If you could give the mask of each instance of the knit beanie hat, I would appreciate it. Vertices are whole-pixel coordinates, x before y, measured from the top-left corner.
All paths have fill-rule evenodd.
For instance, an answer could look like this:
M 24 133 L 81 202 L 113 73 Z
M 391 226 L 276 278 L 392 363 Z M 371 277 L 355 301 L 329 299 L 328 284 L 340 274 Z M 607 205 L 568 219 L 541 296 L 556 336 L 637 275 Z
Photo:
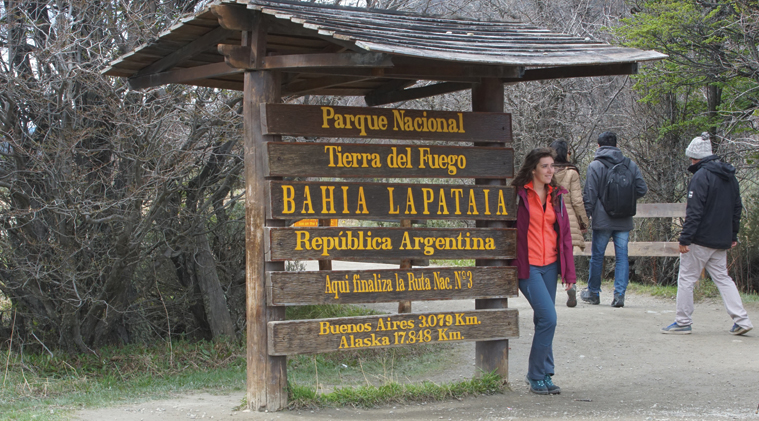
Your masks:
M 712 155 L 712 147 L 708 132 L 704 132 L 699 136 L 694 138 L 689 145 L 686 150 L 685 154 L 687 157 L 699 160 L 707 157 Z

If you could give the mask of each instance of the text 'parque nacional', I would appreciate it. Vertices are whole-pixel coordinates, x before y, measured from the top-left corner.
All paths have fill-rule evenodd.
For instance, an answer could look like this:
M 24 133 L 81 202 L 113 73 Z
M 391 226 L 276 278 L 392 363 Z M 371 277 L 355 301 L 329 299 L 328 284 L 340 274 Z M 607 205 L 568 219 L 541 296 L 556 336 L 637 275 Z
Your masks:
M 502 143 L 511 142 L 511 119 L 509 114 L 495 113 L 443 111 L 354 107 L 283 104 L 262 104 L 262 122 L 264 133 L 297 136 L 377 138 L 390 139 L 417 139 L 422 140 L 495 142 Z

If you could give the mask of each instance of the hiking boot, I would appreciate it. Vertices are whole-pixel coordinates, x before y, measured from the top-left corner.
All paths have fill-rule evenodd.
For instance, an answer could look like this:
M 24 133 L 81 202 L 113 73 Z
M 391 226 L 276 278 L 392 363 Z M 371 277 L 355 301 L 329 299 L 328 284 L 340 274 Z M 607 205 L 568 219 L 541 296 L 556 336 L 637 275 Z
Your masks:
M 600 304 L 600 298 L 599 293 L 595 293 L 591 292 L 586 288 L 581 291 L 581 299 L 585 302 L 593 305 L 597 305 Z
M 730 333 L 734 335 L 742 335 L 753 329 L 751 327 L 745 328 L 747 327 L 742 327 L 736 324 L 735 323 L 731 329 L 730 328 Z
M 526 376 L 525 380 L 530 386 L 530 392 L 541 395 L 546 395 L 550 394 L 550 393 L 544 380 L 533 380 Z
M 661 329 L 662 333 L 667 334 L 692 334 L 692 329 L 690 325 L 684 326 L 679 325 L 675 322 L 668 326 Z
M 618 293 L 614 293 L 614 298 L 611 304 L 612 307 L 619 308 L 624 307 L 624 295 L 619 295 Z
M 576 292 L 576 285 L 572 285 L 572 286 L 568 291 L 567 289 L 568 299 L 566 305 L 569 307 L 574 307 L 577 305 Z
M 559 386 L 556 386 L 552 381 L 552 379 L 550 375 L 546 374 L 544 378 L 544 382 L 546 386 L 546 387 L 550 394 L 560 394 L 561 390 Z

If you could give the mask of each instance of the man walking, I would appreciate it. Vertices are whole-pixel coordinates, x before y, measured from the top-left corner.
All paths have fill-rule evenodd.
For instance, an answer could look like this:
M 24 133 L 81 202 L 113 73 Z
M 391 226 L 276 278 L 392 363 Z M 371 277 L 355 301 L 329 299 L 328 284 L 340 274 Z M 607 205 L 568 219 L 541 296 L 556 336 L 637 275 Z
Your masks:
M 596 305 L 600 303 L 601 281 L 601 274 L 605 250 L 610 238 L 613 239 L 616 257 L 613 307 L 623 307 L 625 294 L 629 279 L 628 247 L 629 233 L 633 227 L 633 218 L 637 199 L 643 197 L 647 191 L 647 186 L 637 165 L 623 154 L 617 147 L 616 133 L 607 131 L 599 135 L 595 160 L 589 163 L 583 197 L 586 213 L 591 218 L 592 242 L 589 272 L 588 287 L 581 292 L 581 300 Z
M 728 274 L 726 266 L 726 250 L 736 246 L 742 208 L 740 192 L 735 175 L 735 169 L 732 165 L 721 162 L 717 156 L 713 155 L 708 133 L 704 133 L 699 137 L 694 138 L 686 150 L 686 154 L 692 165 L 687 169 L 694 174 L 689 184 L 685 219 L 679 240 L 680 262 L 675 322 L 661 330 L 664 334 L 691 334 L 692 314 L 694 310 L 693 295 L 693 288 L 705 268 L 718 288 L 727 311 L 733 321 L 730 333 L 741 336 L 753 328 L 744 308 L 736 285 Z

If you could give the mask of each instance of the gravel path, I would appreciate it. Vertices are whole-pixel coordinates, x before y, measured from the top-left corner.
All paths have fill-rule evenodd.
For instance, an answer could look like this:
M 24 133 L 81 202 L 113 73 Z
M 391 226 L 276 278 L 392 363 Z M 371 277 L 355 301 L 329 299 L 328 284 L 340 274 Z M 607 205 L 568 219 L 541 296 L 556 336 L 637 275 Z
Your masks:
M 348 408 L 270 413 L 234 411 L 244 396 L 243 392 L 227 395 L 200 393 L 130 405 L 77 412 L 73 419 L 87 420 L 146 421 L 173 421 L 193 419 L 290 420 L 330 419 L 341 420 L 463 420 L 550 419 L 556 418 L 642 420 L 746 419 L 759 420 L 759 328 L 744 336 L 733 336 L 728 333 L 731 323 L 720 301 L 706 301 L 696 305 L 692 335 L 663 335 L 658 330 L 674 320 L 674 301 L 629 293 L 623 309 L 610 308 L 611 294 L 602 292 L 602 305 L 593 306 L 580 302 L 575 309 L 564 306 L 565 294 L 561 291 L 557 293 L 559 324 L 554 342 L 557 371 L 554 382 L 562 387 L 562 395 L 538 396 L 530 393 L 524 381 L 532 332 L 532 311 L 523 297 L 509 300 L 510 307 L 519 309 L 521 338 L 510 341 L 509 374 L 511 390 L 499 395 L 438 403 L 403 405 L 366 410 Z M 463 343 L 456 346 L 461 360 L 445 372 L 433 374 L 429 379 L 436 382 L 445 382 L 470 377 L 474 374 L 474 343 Z M 444 311 L 474 309 L 473 300 L 413 302 L 413 311 Z M 747 309 L 755 324 L 759 326 L 759 304 L 750 303 Z M 372 307 L 393 312 L 397 310 L 397 304 L 379 304 Z M 357 264 L 336 262 L 335 269 L 355 268 Z

